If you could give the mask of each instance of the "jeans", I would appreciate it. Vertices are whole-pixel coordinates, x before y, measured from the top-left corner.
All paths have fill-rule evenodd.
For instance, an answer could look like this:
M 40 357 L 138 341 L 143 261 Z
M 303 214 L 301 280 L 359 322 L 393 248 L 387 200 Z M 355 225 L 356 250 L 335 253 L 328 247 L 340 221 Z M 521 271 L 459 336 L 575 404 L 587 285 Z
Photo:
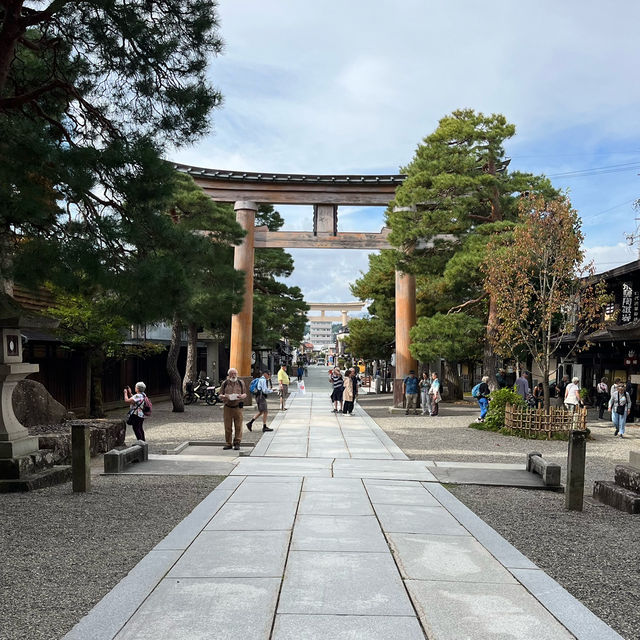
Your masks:
M 421 389 L 421 397 L 422 415 L 431 414 L 431 397 L 429 394 L 428 389 Z
M 488 409 L 488 403 L 489 405 L 488 399 L 484 397 L 480 397 L 479 399 L 478 397 L 478 404 L 480 408 L 480 419 L 484 420 L 485 417 Z
M 622 415 L 618 414 L 615 410 L 615 405 L 612 411 L 612 420 L 613 424 L 621 436 L 625 433 L 625 428 L 627 415 L 626 412 Z

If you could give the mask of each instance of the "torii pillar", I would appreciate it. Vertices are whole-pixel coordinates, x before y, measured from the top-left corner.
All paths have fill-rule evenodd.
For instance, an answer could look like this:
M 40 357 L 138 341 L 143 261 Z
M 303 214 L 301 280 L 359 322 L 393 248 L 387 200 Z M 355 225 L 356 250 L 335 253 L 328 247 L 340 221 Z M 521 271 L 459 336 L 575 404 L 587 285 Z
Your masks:
M 245 287 L 242 310 L 232 316 L 231 327 L 230 352 L 230 368 L 237 369 L 239 377 L 244 381 L 247 397 L 244 402 L 246 406 L 251 404 L 251 395 L 248 391 L 251 379 L 252 330 L 253 314 L 254 247 L 255 219 L 257 203 L 250 201 L 237 201 L 234 206 L 237 221 L 247 233 L 241 244 L 236 246 L 234 250 L 234 269 L 243 271 L 245 275 Z
M 396 347 L 394 393 L 394 407 L 403 407 L 404 403 L 403 388 L 403 382 L 411 370 L 417 371 L 417 363 L 412 357 L 409 349 L 410 341 L 410 330 L 416 323 L 416 287 L 415 276 L 396 270 L 395 275 L 395 335 Z

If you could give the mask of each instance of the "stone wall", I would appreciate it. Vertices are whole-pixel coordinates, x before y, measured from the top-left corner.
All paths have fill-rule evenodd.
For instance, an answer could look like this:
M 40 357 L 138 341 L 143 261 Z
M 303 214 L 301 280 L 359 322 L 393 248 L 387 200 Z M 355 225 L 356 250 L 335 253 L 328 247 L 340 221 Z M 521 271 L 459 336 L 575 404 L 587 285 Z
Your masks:
M 61 425 L 61 432 L 55 433 L 48 433 L 39 435 L 39 448 L 51 450 L 55 460 L 55 464 L 71 464 L 71 424 L 90 424 L 90 453 L 92 457 L 102 454 L 118 446 L 123 445 L 125 440 L 126 424 L 123 419 L 114 420 L 110 419 L 92 419 L 90 420 L 73 420 Z

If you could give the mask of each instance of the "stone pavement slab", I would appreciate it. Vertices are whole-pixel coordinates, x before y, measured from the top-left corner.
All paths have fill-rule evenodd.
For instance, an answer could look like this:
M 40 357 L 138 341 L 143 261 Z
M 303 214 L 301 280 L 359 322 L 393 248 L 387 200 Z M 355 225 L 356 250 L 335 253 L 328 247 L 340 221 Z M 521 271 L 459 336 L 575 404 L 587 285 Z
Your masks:
M 442 506 L 432 507 L 406 505 L 375 504 L 374 508 L 384 531 L 388 533 L 423 533 L 447 536 L 468 536 L 469 532 Z
M 253 640 L 269 640 L 280 583 L 280 578 L 190 578 L 168 579 L 163 580 L 135 614 L 125 628 L 116 636 L 116 640 L 158 640 L 162 638 L 173 640 L 246 640 L 248 629 Z
M 499 563 L 473 538 L 462 536 L 447 536 L 423 534 L 389 533 L 388 537 L 391 548 L 403 578 L 411 580 L 431 580 L 515 584 L 517 580 Z
M 304 479 L 303 490 L 307 492 L 319 491 L 323 492 L 338 493 L 344 492 L 349 493 L 353 492 L 358 493 L 362 492 L 363 486 L 361 479 L 333 478 L 320 478 L 310 477 Z
M 426 506 L 440 506 L 440 504 L 423 486 L 418 483 L 408 482 L 396 482 L 392 484 L 379 481 L 366 480 L 365 485 L 370 499 L 373 504 L 388 504 L 403 505 Z
M 210 521 L 204 530 L 251 531 L 268 532 L 278 530 L 292 530 L 297 505 L 293 502 L 251 503 L 233 503 L 227 502 Z
M 343 515 L 360 516 L 375 515 L 368 498 L 363 488 L 361 493 L 350 492 L 348 493 L 343 492 L 339 493 L 303 492 L 298 510 L 298 514 L 316 515 Z
M 442 467 L 437 466 L 430 469 L 440 483 L 463 484 L 478 484 L 488 486 L 495 486 L 514 487 L 557 490 L 557 487 L 546 487 L 542 478 L 539 474 L 529 472 L 525 469 L 502 469 L 471 467 Z
M 387 617 L 377 616 L 312 615 L 277 614 L 272 640 L 318 640 L 322 639 L 333 640 L 424 640 L 425 637 L 419 624 L 415 617 L 407 617 L 391 616 Z
M 280 483 L 245 483 L 237 489 L 229 499 L 229 503 L 235 503 L 239 502 L 246 503 L 297 502 L 299 498 L 301 485 L 297 482 L 293 483 Z
M 388 546 L 377 520 L 374 516 L 328 515 L 299 515 L 296 520 L 291 549 L 298 551 L 339 551 L 372 552 L 384 553 L 388 551 Z
M 428 469 L 424 461 L 392 460 L 352 459 L 348 460 L 336 460 L 333 466 L 333 477 L 368 478 L 420 480 L 425 481 L 435 481 L 436 479 Z
M 234 468 L 234 460 L 226 456 L 217 458 L 209 455 L 192 456 L 176 455 L 164 455 L 150 454 L 147 462 L 128 465 L 121 473 L 131 475 L 228 475 Z
M 414 612 L 396 567 L 389 553 L 320 552 L 304 551 L 290 551 L 278 607 L 278 613 L 317 614 L 412 616 Z
M 416 581 L 408 580 L 406 584 L 424 627 L 430 640 L 531 640 L 537 638 L 548 640 L 569 640 L 574 637 L 536 600 L 519 584 L 493 584 L 487 589 L 487 584 L 460 582 L 430 581 Z

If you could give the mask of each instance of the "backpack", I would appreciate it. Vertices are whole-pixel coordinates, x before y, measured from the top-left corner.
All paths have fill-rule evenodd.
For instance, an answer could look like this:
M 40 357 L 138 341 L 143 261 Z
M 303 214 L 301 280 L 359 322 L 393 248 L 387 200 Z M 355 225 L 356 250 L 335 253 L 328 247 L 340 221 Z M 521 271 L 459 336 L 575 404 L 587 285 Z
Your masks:
M 258 392 L 258 388 L 259 378 L 255 378 L 251 381 L 249 391 L 253 394 L 257 393 Z
M 476 398 L 480 396 L 480 389 L 481 383 L 478 383 L 472 388 L 471 395 Z
M 152 403 L 146 394 L 145 393 L 144 400 L 142 407 L 142 411 L 145 417 L 147 417 L 151 414 L 152 410 Z

